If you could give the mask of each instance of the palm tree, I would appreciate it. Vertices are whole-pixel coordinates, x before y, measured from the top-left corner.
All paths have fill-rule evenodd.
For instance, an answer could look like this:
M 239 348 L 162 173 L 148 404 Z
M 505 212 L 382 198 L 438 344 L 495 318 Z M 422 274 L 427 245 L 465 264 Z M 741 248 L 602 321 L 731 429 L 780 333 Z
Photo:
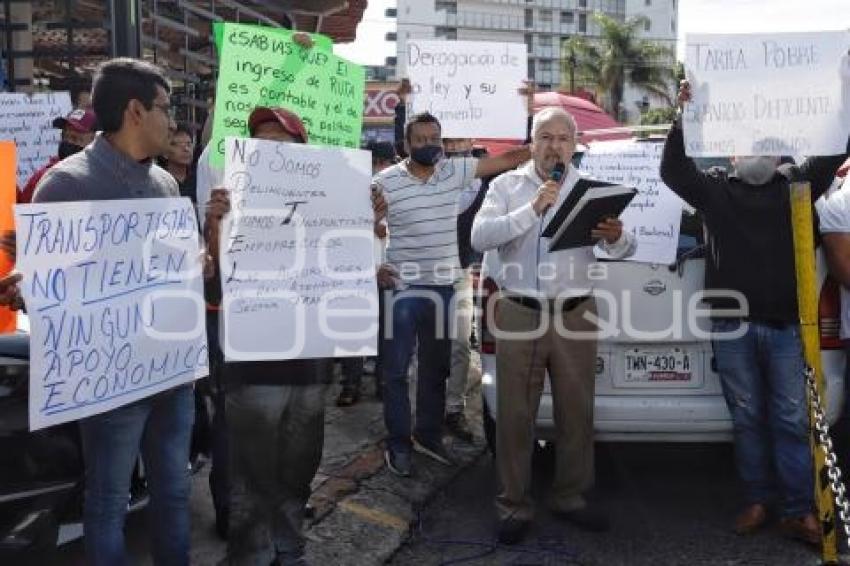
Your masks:
M 644 28 L 648 18 L 640 16 L 622 23 L 602 13 L 597 13 L 593 15 L 600 28 L 599 40 L 588 40 L 582 37 L 573 37 L 562 43 L 561 59 L 563 68 L 562 77 L 570 77 L 570 91 L 576 88 L 576 75 L 581 86 L 587 86 L 603 95 L 606 109 L 613 115 L 619 117 L 626 81 L 664 99 L 673 106 L 671 87 L 674 81 L 674 56 L 673 49 L 639 37 L 638 30 Z

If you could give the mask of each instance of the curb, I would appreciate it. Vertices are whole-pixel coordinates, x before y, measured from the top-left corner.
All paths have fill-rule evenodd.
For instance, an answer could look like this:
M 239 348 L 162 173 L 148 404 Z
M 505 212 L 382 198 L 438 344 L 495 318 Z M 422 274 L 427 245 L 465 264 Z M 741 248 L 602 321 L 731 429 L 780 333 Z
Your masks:
M 360 565 L 383 564 L 395 554 L 409 539 L 418 519 L 419 511 L 459 475 L 478 460 L 487 448 L 483 438 L 477 437 L 471 445 L 452 438 L 448 440 L 450 450 L 456 456 L 456 465 L 448 467 L 415 453 L 413 477 L 407 478 L 396 477 L 385 467 L 382 444 L 374 445 L 337 470 L 312 493 L 311 502 L 317 512 L 307 532 L 307 558 L 309 564 Z

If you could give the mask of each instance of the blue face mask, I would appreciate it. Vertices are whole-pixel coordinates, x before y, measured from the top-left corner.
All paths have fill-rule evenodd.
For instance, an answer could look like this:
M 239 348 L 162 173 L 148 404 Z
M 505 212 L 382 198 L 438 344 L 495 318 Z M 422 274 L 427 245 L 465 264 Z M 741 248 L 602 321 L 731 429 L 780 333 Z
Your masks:
M 427 145 L 419 147 L 412 148 L 410 154 L 411 159 L 420 165 L 428 167 L 436 165 L 443 156 L 443 148 L 439 145 Z

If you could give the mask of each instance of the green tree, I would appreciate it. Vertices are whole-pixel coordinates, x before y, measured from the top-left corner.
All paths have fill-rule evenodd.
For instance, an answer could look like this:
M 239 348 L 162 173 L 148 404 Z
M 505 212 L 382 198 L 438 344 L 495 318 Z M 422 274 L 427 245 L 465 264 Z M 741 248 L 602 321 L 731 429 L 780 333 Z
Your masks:
M 572 91 L 579 85 L 596 91 L 604 101 L 603 106 L 613 115 L 618 117 L 627 81 L 634 85 L 663 98 L 672 106 L 674 102 L 670 92 L 675 80 L 674 54 L 672 49 L 657 43 L 639 37 L 639 30 L 644 28 L 648 18 L 640 16 L 622 23 L 602 13 L 597 13 L 593 16 L 600 29 L 599 39 L 589 39 L 582 37 L 573 37 L 562 43 L 561 59 L 563 68 L 562 76 L 566 87 Z

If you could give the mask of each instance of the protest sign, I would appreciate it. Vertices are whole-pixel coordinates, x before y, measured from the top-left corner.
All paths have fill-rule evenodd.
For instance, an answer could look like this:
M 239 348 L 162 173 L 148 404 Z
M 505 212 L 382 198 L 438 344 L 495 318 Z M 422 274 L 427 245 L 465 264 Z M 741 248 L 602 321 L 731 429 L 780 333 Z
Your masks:
M 694 157 L 748 155 L 830 155 L 845 152 L 850 126 L 850 31 L 820 32 L 810 33 L 748 34 L 702 34 L 686 36 L 686 73 L 691 85 L 692 100 L 685 106 L 682 118 L 687 154 Z
M 332 149 L 251 139 L 228 138 L 225 183 L 231 194 L 232 214 L 222 232 L 220 252 L 224 330 L 223 350 L 228 360 L 275 360 L 376 354 L 377 320 L 377 294 L 373 248 L 373 214 L 370 201 L 371 154 L 360 150 Z
M 406 72 L 411 84 L 410 115 L 427 111 L 437 117 L 441 123 L 443 138 L 526 138 L 527 114 L 526 99 L 518 93 L 527 77 L 527 49 L 525 43 L 512 43 L 408 40 L 405 56 Z
M 6 232 L 15 230 L 13 210 L 16 200 L 15 173 L 16 169 L 16 149 L 14 141 L 0 141 L 0 237 Z M 0 333 L 14 332 L 17 327 L 17 314 L 7 307 L 0 307 Z M 15 265 L 5 253 L 0 252 L 0 276 L 6 276 Z
M 213 25 L 213 32 L 214 44 L 218 55 L 220 56 L 220 48 L 223 43 L 224 27 L 223 23 L 216 21 Z M 332 50 L 333 43 L 331 38 L 322 34 L 309 34 L 314 43 L 314 46 L 325 50 Z M 252 27 L 260 29 L 270 29 L 260 25 L 243 23 L 239 25 L 243 32 L 248 30 L 246 28 Z
M 248 136 L 247 121 L 252 110 L 258 106 L 283 107 L 297 114 L 305 124 L 311 144 L 359 148 L 364 104 L 365 76 L 364 69 L 335 55 L 318 42 L 313 48 L 305 49 L 292 41 L 293 31 L 252 25 L 225 23 L 221 25 L 219 53 L 220 61 L 212 139 L 211 162 L 220 167 L 224 162 L 224 137 L 229 136 Z
M 194 208 L 188 198 L 146 199 L 18 205 L 15 210 L 17 229 L 17 268 L 25 275 L 21 287 L 29 312 L 31 329 L 29 412 L 31 430 L 99 414 L 209 374 L 197 223 Z
M 49 159 L 57 154 L 58 146 L 61 136 L 61 130 L 53 127 L 52 123 L 55 118 L 65 116 L 72 110 L 70 95 L 66 92 L 52 92 L 29 95 L 24 93 L 0 93 L 0 140 L 14 140 L 17 148 L 17 170 L 16 179 L 19 188 L 23 187 L 32 174 L 46 164 Z
M 591 143 L 581 162 L 581 169 L 596 179 L 621 184 L 638 189 L 638 194 L 621 216 L 625 230 L 630 231 L 637 239 L 637 249 L 634 255 L 625 259 L 631 261 L 670 264 L 675 261 L 680 229 L 683 201 L 661 182 L 659 170 L 663 145 L 659 143 L 623 140 Z M 596 257 L 609 258 L 607 253 L 595 249 Z

